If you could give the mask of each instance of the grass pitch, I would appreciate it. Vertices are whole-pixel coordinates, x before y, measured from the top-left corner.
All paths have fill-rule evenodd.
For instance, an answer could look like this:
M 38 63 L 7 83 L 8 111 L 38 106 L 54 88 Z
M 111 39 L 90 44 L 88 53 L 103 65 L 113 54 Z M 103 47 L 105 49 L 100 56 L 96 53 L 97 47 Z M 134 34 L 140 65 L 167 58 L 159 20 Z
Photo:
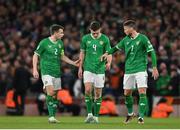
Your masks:
M 137 119 L 135 119 L 129 124 L 125 125 L 123 122 L 124 118 L 122 117 L 100 117 L 99 119 L 100 123 L 98 124 L 85 124 L 84 121 L 85 117 L 58 117 L 57 119 L 61 121 L 61 123 L 57 124 L 49 124 L 47 120 L 49 118 L 47 117 L 32 117 L 24 116 L 20 117 L 14 116 L 1 116 L 0 119 L 0 129 L 7 129 L 5 128 L 12 129 L 180 129 L 180 118 L 173 118 L 161 119 L 145 118 L 145 124 L 140 125 L 140 124 L 137 123 Z

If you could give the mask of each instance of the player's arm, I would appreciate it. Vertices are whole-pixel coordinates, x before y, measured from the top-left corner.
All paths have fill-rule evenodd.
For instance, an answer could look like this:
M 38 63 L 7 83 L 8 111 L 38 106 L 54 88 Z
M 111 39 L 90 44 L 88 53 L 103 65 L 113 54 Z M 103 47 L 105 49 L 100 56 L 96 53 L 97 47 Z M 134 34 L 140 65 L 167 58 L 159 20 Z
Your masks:
M 78 64 L 79 60 L 75 61 L 73 61 L 66 56 L 64 55 L 62 55 L 61 58 L 61 60 L 67 63 L 75 66 L 78 67 Z
M 33 61 L 33 77 L 37 79 L 39 78 L 38 67 L 38 54 L 36 53 L 34 53 L 32 61 Z
M 108 55 L 107 58 L 106 69 L 109 70 L 110 70 L 111 65 L 112 61 L 112 55 Z
M 152 63 L 153 68 L 152 75 L 155 80 L 156 79 L 160 76 L 159 75 L 157 67 L 157 61 L 156 54 L 154 50 L 150 51 L 150 52 Z
M 84 57 L 84 51 L 82 49 L 80 52 L 79 60 L 80 60 L 79 64 L 78 77 L 81 78 L 82 78 L 83 69 Z
M 42 40 L 37 47 L 34 53 L 32 61 L 33 63 L 32 62 L 33 66 L 33 77 L 37 79 L 39 78 L 38 66 L 39 58 L 44 51 L 44 44 L 43 40 Z
M 144 41 L 146 49 L 147 52 L 150 53 L 152 62 L 153 69 L 152 74 L 153 78 L 156 79 L 159 77 L 159 73 L 157 69 L 157 61 L 156 54 L 152 45 L 150 41 L 147 37 L 144 37 Z
M 112 55 L 113 54 L 119 50 L 122 50 L 124 46 L 123 42 L 124 44 L 124 42 L 122 39 L 117 45 L 112 48 L 104 54 L 101 56 L 101 61 L 108 59 L 109 56 L 107 55 Z
M 85 36 L 84 36 L 81 41 L 80 46 L 80 51 L 79 60 L 80 60 L 78 73 L 78 77 L 81 78 L 82 78 L 83 72 L 83 65 L 85 56 L 86 46 L 86 40 Z
M 112 61 L 112 55 L 111 54 L 107 56 L 107 60 L 106 67 L 107 70 L 110 70 L 111 65 Z M 106 52 L 109 52 L 107 51 L 111 49 L 110 41 L 108 37 L 107 39 L 106 46 L 105 45 Z

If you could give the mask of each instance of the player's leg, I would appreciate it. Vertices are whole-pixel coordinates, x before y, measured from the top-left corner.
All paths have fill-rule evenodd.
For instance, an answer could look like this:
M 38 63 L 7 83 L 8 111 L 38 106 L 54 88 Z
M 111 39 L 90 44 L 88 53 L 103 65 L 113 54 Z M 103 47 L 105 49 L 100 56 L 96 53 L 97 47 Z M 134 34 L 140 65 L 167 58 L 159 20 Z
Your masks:
M 102 100 L 102 88 L 104 87 L 105 79 L 105 74 L 94 74 L 95 80 L 94 88 L 95 86 L 94 91 L 94 97 L 95 95 L 94 100 L 94 122 L 96 123 L 100 122 L 98 121 L 99 113 L 100 109 Z
M 137 84 L 139 95 L 139 112 L 138 123 L 142 124 L 144 123 L 144 119 L 143 118 L 145 113 L 147 109 L 147 104 L 148 106 L 147 101 L 146 91 L 147 87 L 147 73 L 145 72 L 140 72 L 136 74 L 136 78 Z
M 89 123 L 93 121 L 92 106 L 92 94 L 91 96 L 92 92 L 92 88 L 93 76 L 91 72 L 85 71 L 83 75 L 84 82 L 85 88 L 85 102 L 88 114 L 87 118 L 85 120 L 86 123 Z
M 95 123 L 96 123 L 100 122 L 98 121 L 99 113 L 101 105 L 102 99 L 102 88 L 95 88 L 94 91 L 94 96 L 95 94 L 94 101 L 94 119 Z
M 54 111 L 53 104 L 54 106 L 54 97 L 53 97 L 55 94 L 53 83 L 52 79 L 54 78 L 48 75 L 44 75 L 43 77 L 42 75 L 42 79 L 44 86 L 44 88 L 47 95 L 46 96 L 46 102 L 48 110 L 49 115 L 49 119 L 48 119 L 50 123 L 56 123 L 54 116 L 55 116 Z
M 61 79 L 59 78 L 53 78 L 52 82 L 53 81 L 54 92 L 53 99 L 54 99 L 53 102 L 53 113 L 55 117 L 56 113 L 58 107 L 59 101 L 57 99 L 57 93 L 61 88 Z
M 124 85 L 123 89 L 124 88 L 125 104 L 127 108 L 128 112 L 128 114 L 124 122 L 125 123 L 127 124 L 128 123 L 135 117 L 135 115 L 133 111 L 133 99 L 132 94 L 133 90 L 132 90 L 135 86 L 135 76 L 132 74 L 125 74 L 124 77 Z
M 57 99 L 57 94 L 58 90 L 54 90 L 54 95 L 52 96 L 53 98 L 53 106 L 52 104 L 53 110 L 53 115 L 54 119 L 53 119 L 55 123 L 59 123 L 61 121 L 59 121 L 55 118 L 58 106 L 59 102 Z
M 51 85 L 47 85 L 49 86 L 45 86 L 46 92 L 47 93 L 46 98 L 46 102 L 48 110 L 49 116 L 49 122 L 51 123 L 55 123 L 55 121 L 53 121 L 55 116 L 54 111 L 54 105 L 53 107 L 54 103 L 54 97 L 53 97 L 55 93 L 54 92 L 54 87 Z

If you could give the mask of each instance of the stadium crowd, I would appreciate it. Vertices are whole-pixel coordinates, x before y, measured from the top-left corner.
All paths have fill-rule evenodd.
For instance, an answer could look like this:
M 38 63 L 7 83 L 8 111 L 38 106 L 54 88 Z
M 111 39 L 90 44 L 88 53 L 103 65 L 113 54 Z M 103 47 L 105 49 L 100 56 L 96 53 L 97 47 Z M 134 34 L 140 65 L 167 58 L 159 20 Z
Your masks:
M 42 85 L 41 80 L 37 81 L 32 78 L 32 57 L 34 50 L 41 39 L 49 35 L 49 26 L 54 23 L 62 25 L 65 27 L 65 34 L 63 39 L 65 48 L 66 55 L 73 59 L 78 59 L 79 55 L 81 35 L 88 33 L 88 25 L 93 20 L 97 20 L 101 22 L 104 33 L 110 38 L 111 46 L 114 46 L 124 35 L 122 25 L 123 21 L 129 19 L 135 19 L 138 26 L 139 32 L 146 34 L 151 41 L 157 53 L 158 67 L 160 74 L 159 80 L 155 81 L 149 76 L 148 85 L 149 83 L 149 95 L 153 95 L 164 96 L 168 95 L 173 96 L 180 96 L 180 46 L 180 23 L 179 19 L 180 3 L 176 0 L 163 0 L 159 1 L 153 0 L 87 0 L 37 0 L 39 1 L 31 0 L 1 0 L 0 3 L 0 96 L 5 96 L 7 90 L 13 88 L 25 94 L 27 89 L 30 96 L 33 92 L 39 94 L 42 90 Z M 124 64 L 125 56 L 123 52 L 119 52 L 113 56 L 112 68 L 107 73 L 106 82 L 104 92 L 104 94 L 113 94 L 116 98 L 122 95 L 123 91 L 122 86 L 122 82 L 124 71 Z M 77 76 L 77 69 L 64 63 L 62 65 L 62 86 L 69 89 L 71 94 L 75 97 L 83 96 L 83 89 L 81 80 Z M 148 73 L 151 74 L 151 63 L 148 66 Z

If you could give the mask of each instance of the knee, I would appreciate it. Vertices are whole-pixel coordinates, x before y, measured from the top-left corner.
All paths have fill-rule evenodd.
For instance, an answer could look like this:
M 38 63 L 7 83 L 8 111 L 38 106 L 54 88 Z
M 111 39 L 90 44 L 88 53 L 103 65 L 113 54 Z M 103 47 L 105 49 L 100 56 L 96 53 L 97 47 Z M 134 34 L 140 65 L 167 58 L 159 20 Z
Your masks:
M 85 87 L 85 94 L 89 96 L 91 95 L 91 88 L 89 87 Z
M 95 99 L 99 99 L 101 96 L 101 92 L 96 92 L 95 95 Z
M 55 94 L 54 90 L 48 90 L 47 93 L 47 95 L 52 96 L 56 95 Z
M 132 90 L 124 90 L 124 96 L 131 96 L 132 94 Z
M 139 94 L 146 94 L 146 88 L 139 88 L 138 90 Z

